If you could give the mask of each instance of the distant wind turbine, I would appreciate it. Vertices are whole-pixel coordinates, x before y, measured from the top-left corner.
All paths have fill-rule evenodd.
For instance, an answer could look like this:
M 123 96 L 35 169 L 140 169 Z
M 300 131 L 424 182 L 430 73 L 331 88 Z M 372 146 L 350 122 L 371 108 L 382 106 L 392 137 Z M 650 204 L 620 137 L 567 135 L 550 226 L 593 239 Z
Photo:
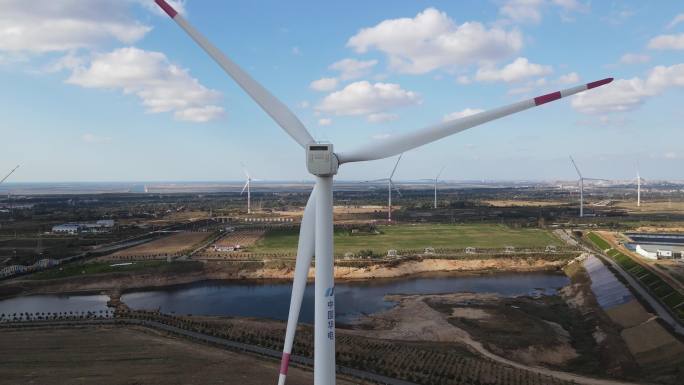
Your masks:
M 240 195 L 244 195 L 245 189 L 247 192 L 247 214 L 251 214 L 251 183 L 252 179 L 246 167 L 243 162 L 242 166 L 244 174 L 245 172 L 246 178 L 246 182 L 242 190 Z
M 400 154 L 389 177 L 390 178 L 385 178 L 368 181 L 365 182 L 383 182 L 387 181 L 388 185 L 388 222 L 392 222 L 392 189 L 394 188 L 397 193 L 401 196 L 401 192 L 399 190 L 393 182 L 392 178 L 395 173 L 399 163 L 403 155 L 404 154 Z
M 640 176 L 640 174 L 638 164 L 636 166 L 636 171 L 637 177 L 636 175 L 637 187 L 637 207 L 640 207 L 641 205 L 641 187 L 642 179 Z
M 583 208 L 584 202 L 583 198 L 584 186 L 584 181 L 587 180 L 602 181 L 606 181 L 606 179 L 591 178 L 587 178 L 583 177 L 577 165 L 572 157 L 570 155 L 570 159 L 579 177 L 580 195 L 580 210 L 579 217 L 583 217 Z
M 438 180 L 443 171 L 445 167 L 444 165 L 440 170 L 438 174 L 436 176 L 434 180 L 434 209 L 437 209 L 437 188 Z

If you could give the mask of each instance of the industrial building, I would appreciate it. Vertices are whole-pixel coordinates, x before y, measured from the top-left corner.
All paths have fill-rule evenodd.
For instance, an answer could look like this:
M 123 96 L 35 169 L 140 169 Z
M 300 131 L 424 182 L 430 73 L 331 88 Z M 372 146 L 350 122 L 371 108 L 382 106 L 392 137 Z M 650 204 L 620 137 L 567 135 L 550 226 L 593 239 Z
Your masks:
M 95 222 L 79 223 L 68 223 L 52 226 L 52 234 L 68 234 L 70 235 L 82 233 L 99 233 L 110 232 L 113 228 L 115 224 L 115 220 L 111 220 L 99 220 Z

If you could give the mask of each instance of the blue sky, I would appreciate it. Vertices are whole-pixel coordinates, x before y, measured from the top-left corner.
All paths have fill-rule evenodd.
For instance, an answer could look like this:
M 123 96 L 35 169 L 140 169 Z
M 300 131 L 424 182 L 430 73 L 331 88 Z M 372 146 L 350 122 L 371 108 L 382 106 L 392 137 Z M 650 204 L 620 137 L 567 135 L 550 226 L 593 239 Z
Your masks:
M 344 2 L 296 1 L 223 2 L 188 0 L 179 5 L 190 22 L 299 115 L 316 139 L 333 141 L 339 151 L 477 110 L 491 108 L 570 86 L 612 76 L 617 80 L 592 94 L 566 99 L 454 135 L 406 154 L 397 172 L 397 179 L 428 178 L 444 165 L 446 179 L 569 179 L 575 176 L 567 156 L 572 153 L 587 177 L 632 178 L 636 161 L 645 179 L 684 179 L 684 111 L 681 107 L 684 83 L 684 7 L 680 1 L 660 1 L 657 6 L 638 1 L 541 0 Z M 242 179 L 241 162 L 245 162 L 256 179 L 308 179 L 301 149 L 172 21 L 156 9 L 152 0 L 99 1 L 60 0 L 0 1 L 0 168 L 10 170 L 17 162 L 23 166 L 11 179 L 16 182 L 43 181 L 163 181 L 168 180 L 213 181 Z M 341 179 L 382 178 L 391 171 L 393 160 L 344 165 L 338 174 Z

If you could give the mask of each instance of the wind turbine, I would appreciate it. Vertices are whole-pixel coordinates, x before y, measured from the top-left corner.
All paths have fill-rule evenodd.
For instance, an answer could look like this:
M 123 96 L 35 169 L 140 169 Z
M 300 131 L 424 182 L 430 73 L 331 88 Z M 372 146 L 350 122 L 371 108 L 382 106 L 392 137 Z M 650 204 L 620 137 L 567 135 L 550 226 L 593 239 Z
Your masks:
M 583 197 L 584 185 L 584 181 L 586 180 L 601 181 L 606 181 L 606 179 L 593 178 L 589 178 L 583 177 L 576 163 L 572 157 L 570 155 L 570 159 L 579 177 L 580 193 L 580 212 L 579 217 L 583 217 L 583 208 L 584 202 Z
M 387 181 L 388 185 L 388 222 L 392 222 L 392 188 L 394 188 L 401 197 L 401 193 L 393 182 L 392 178 L 396 171 L 398 165 L 403 155 L 404 154 L 400 154 L 389 177 L 390 178 L 384 178 L 375 180 L 367 181 L 368 182 L 382 182 Z
M 154 0 L 160 7 L 243 88 L 280 127 L 304 148 L 307 170 L 315 176 L 315 185 L 307 203 L 301 223 L 292 293 L 279 379 L 279 384 L 284 385 L 308 271 L 314 254 L 316 258 L 315 272 L 314 363 L 314 385 L 335 385 L 335 321 L 333 239 L 333 197 L 332 190 L 333 176 L 337 173 L 339 164 L 375 160 L 393 156 L 481 124 L 565 97 L 610 83 L 614 79 L 608 78 L 465 117 L 444 122 L 391 138 L 381 143 L 370 143 L 349 152 L 335 152 L 332 143 L 316 142 L 293 112 L 215 47 L 164 0 Z
M 244 172 L 246 176 L 246 182 L 242 190 L 240 195 L 242 195 L 245 191 L 246 189 L 247 193 L 247 213 L 251 215 L 251 183 L 252 179 L 243 162 L 242 167 Z
M 437 188 L 438 180 L 443 171 L 445 167 L 446 166 L 443 166 L 438 173 L 434 179 L 434 209 L 437 209 Z
M 637 183 L 637 207 L 640 207 L 641 205 L 641 183 L 642 179 L 640 176 L 638 164 L 636 165 L 636 169 L 637 179 L 636 177 Z
M 5 177 L 0 180 L 0 184 L 1 184 L 13 174 L 20 166 L 18 165 L 10 171 Z

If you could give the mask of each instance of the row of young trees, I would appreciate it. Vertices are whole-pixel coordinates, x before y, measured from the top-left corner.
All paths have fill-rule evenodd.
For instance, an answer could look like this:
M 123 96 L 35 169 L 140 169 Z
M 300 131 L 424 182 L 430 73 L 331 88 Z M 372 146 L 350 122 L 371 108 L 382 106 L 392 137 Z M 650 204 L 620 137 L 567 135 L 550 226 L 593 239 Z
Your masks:
M 337 350 L 336 355 L 338 365 L 379 374 L 420 384 L 435 385 L 492 385 L 496 384 L 511 385 L 564 385 L 569 383 L 554 378 L 507 366 L 471 355 L 447 346 L 384 340 L 342 333 L 337 334 Z M 281 350 L 283 345 L 284 327 L 263 324 L 256 321 L 252 323 L 243 320 L 223 319 L 219 321 L 194 319 L 190 316 L 178 316 L 152 312 L 130 311 L 116 314 L 120 317 L 142 319 L 158 322 L 183 329 L 242 343 L 259 346 L 277 351 Z M 310 326 L 304 325 L 298 328 L 293 351 L 294 355 L 313 358 L 313 330 Z

